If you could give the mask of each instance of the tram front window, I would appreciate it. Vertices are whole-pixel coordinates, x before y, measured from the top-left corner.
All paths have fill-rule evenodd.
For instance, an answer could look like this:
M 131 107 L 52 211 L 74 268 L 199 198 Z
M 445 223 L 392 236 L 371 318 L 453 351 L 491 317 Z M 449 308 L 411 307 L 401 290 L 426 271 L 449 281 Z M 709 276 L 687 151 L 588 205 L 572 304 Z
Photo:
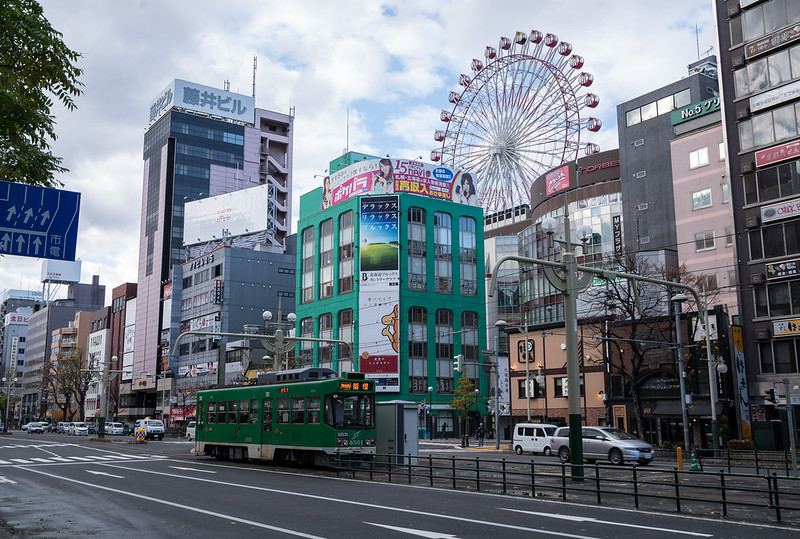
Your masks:
M 374 396 L 370 395 L 327 395 L 325 401 L 325 423 L 336 428 L 374 428 Z

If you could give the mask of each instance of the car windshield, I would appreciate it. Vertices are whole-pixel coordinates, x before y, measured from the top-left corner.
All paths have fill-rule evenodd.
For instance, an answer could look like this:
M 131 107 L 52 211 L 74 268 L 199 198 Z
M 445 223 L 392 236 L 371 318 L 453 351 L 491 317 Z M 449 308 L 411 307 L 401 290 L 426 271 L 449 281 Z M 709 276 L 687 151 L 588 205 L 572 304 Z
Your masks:
M 159 420 L 150 420 L 146 423 L 150 426 L 159 427 L 163 426 L 163 423 Z
M 88 426 L 84 423 L 75 423 L 75 427 L 82 428 Z
M 617 439 L 624 440 L 636 440 L 639 439 L 627 432 L 623 430 L 616 428 L 603 429 L 605 430 L 603 432 Z

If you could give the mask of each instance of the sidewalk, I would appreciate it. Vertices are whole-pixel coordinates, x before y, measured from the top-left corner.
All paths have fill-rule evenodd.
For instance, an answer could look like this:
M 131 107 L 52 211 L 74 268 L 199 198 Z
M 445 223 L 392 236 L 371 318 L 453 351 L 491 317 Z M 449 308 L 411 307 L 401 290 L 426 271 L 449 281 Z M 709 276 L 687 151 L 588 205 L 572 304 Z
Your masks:
M 484 445 L 479 447 L 477 439 L 470 437 L 468 447 L 461 447 L 461 437 L 453 437 L 449 438 L 419 439 L 419 446 L 431 446 L 438 447 L 442 450 L 459 450 L 482 451 L 496 451 L 505 452 L 510 451 L 511 440 L 500 440 L 499 449 L 496 449 L 496 441 L 493 439 L 484 439 Z

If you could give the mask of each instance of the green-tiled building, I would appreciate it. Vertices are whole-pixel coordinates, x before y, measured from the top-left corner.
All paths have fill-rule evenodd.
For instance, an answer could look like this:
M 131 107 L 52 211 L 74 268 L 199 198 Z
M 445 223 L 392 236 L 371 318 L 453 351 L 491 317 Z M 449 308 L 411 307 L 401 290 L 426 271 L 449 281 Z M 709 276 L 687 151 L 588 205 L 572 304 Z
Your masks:
M 298 336 L 340 339 L 354 343 L 352 353 L 343 345 L 333 346 L 308 342 L 299 344 L 296 357 L 299 364 L 329 367 L 339 371 L 357 370 L 376 380 L 379 400 L 408 400 L 431 405 L 429 417 L 421 406 L 420 427 L 428 416 L 428 426 L 435 436 L 458 434 L 458 424 L 449 405 L 459 373 L 454 373 L 454 355 L 463 354 L 468 376 L 479 390 L 477 413 L 485 417 L 489 387 L 480 352 L 486 348 L 485 334 L 483 209 L 462 198 L 458 182 L 470 183 L 470 175 L 413 161 L 391 160 L 388 185 L 375 189 L 380 180 L 378 160 L 365 160 L 352 165 L 327 178 L 325 186 L 301 196 L 298 229 L 298 250 L 296 308 Z

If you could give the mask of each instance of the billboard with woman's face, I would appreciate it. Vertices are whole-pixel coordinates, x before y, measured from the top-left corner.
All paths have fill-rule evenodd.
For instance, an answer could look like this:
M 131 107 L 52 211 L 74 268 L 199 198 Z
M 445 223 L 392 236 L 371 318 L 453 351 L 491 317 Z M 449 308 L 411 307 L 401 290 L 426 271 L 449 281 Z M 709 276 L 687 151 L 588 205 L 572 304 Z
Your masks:
M 440 166 L 410 160 L 383 158 L 361 161 L 349 166 L 325 178 L 323 184 L 322 206 L 325 208 L 356 196 L 365 195 L 383 195 L 404 192 L 476 206 L 478 205 L 477 186 L 477 179 L 473 174 Z

